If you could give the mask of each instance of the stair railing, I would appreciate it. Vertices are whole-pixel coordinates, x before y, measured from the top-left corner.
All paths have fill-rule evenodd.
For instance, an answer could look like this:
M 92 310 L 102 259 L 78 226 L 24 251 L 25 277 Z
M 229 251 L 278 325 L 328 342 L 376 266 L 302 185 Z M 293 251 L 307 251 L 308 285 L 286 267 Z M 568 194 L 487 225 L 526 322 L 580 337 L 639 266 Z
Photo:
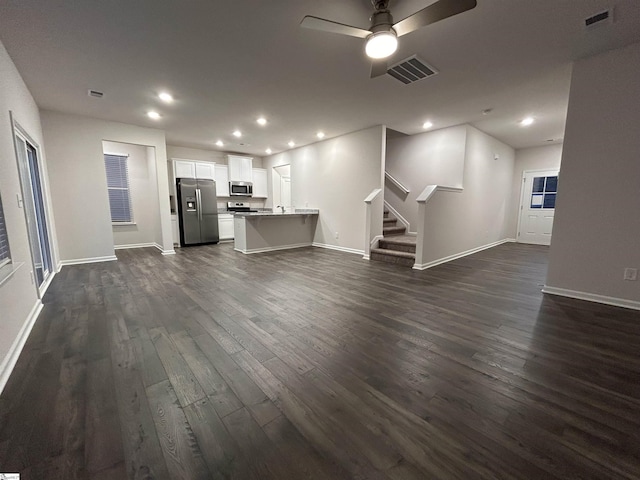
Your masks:
M 366 223 L 365 250 L 364 259 L 369 260 L 371 251 L 372 248 L 376 248 L 378 243 L 383 237 L 383 198 L 382 189 L 378 188 L 372 191 L 364 201 L 366 205 Z
M 451 187 L 436 185 L 428 185 L 417 198 L 418 208 L 417 228 L 416 247 L 416 253 L 414 269 L 424 269 L 425 261 L 425 234 L 427 226 L 427 204 L 437 191 L 462 193 L 464 188 L 456 187 Z
M 387 179 L 400 190 L 404 195 L 408 195 L 411 191 L 392 175 L 385 171 L 385 178 Z

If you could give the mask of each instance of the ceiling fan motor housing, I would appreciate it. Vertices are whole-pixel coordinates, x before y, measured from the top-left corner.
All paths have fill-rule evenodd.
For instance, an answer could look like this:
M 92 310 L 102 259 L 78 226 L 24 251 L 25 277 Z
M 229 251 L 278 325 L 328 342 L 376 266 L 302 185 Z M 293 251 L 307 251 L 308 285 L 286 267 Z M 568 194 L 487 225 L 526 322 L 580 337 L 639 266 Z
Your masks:
M 378 11 L 372 14 L 371 19 L 371 26 L 369 30 L 374 33 L 380 31 L 391 31 L 393 24 L 393 18 L 390 12 L 388 11 Z

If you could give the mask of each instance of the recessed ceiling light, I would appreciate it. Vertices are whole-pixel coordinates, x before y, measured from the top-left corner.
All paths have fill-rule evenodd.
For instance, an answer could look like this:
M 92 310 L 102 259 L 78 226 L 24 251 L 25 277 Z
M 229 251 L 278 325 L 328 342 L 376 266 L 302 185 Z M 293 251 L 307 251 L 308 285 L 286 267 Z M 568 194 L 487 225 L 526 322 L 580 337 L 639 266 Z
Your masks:
M 271 154 L 272 152 L 273 151 L 269 148 L 268 147 L 265 151 L 267 154 Z
M 158 96 L 160 100 L 165 101 L 163 102 L 169 103 L 173 102 L 174 99 L 172 95 L 166 92 L 160 92 Z
M 235 130 L 233 133 L 233 137 L 234 136 L 238 138 L 239 138 L 243 135 L 242 134 L 239 130 Z
M 147 111 L 147 116 L 152 119 L 157 120 L 161 118 L 161 115 L 157 112 L 153 111 L 149 111 L 148 113 Z
M 217 140 L 219 141 L 216 141 L 216 145 L 220 147 L 224 146 L 224 144 L 221 140 Z
M 321 131 L 320 130 L 317 134 L 317 138 L 322 139 L 325 137 L 325 133 Z
M 534 119 L 531 117 L 525 117 L 520 123 L 521 126 L 529 126 L 533 124 L 534 123 Z
M 429 121 L 426 121 L 423 125 L 423 129 L 428 129 L 432 127 L 433 125 L 433 123 Z
M 292 148 L 295 146 L 295 142 L 292 140 L 288 142 L 288 146 Z
M 260 117 L 257 119 L 257 123 L 262 126 L 266 125 L 267 123 L 267 122 L 266 118 L 262 117 Z

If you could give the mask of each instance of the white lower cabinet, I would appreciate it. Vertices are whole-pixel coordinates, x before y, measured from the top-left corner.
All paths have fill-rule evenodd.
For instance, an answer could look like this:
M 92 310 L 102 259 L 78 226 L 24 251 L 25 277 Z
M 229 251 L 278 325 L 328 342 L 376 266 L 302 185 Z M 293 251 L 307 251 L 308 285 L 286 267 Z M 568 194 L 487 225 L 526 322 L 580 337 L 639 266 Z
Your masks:
M 230 240 L 234 239 L 234 231 L 233 214 L 218 214 L 219 230 L 219 240 Z

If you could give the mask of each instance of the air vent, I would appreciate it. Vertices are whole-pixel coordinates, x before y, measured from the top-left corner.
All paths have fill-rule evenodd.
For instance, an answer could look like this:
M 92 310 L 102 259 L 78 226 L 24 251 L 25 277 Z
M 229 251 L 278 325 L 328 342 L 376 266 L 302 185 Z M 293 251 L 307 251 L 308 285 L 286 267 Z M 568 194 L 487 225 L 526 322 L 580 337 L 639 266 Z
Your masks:
M 589 17 L 584 20 L 584 25 L 587 30 L 594 28 L 594 27 L 613 23 L 613 11 L 610 9 L 598 13 Z
M 434 68 L 414 55 L 402 61 L 388 69 L 387 73 L 398 80 L 405 84 L 410 84 L 435 75 L 439 72 Z
M 93 90 L 89 89 L 91 90 L 88 90 L 88 95 L 92 97 L 98 98 L 102 98 L 104 95 L 104 93 L 99 91 Z

